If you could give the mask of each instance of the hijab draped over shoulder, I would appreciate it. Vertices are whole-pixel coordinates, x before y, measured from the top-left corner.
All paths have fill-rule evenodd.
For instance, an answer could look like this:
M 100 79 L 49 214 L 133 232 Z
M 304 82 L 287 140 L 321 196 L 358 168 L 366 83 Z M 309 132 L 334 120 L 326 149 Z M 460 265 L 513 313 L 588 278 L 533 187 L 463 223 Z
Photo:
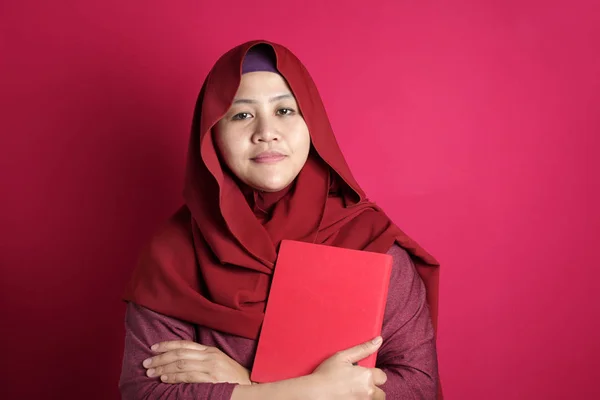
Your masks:
M 435 328 L 437 324 L 437 310 L 439 270 L 437 261 L 396 226 L 377 205 L 369 201 L 351 173 L 338 145 L 316 86 L 303 64 L 286 47 L 266 41 L 251 41 L 234 48 L 220 58 L 209 73 L 202 87 L 196 104 L 189 143 L 184 190 L 185 205 L 157 232 L 142 253 L 125 294 L 125 299 L 163 314 L 216 330 L 252 339 L 258 338 L 280 241 L 286 239 L 375 252 L 386 253 L 395 242 L 409 253 L 427 289 L 427 299 Z M 258 45 L 268 47 L 273 54 L 277 71 L 287 82 L 297 101 L 310 133 L 312 146 L 307 162 L 292 185 L 278 193 L 259 193 L 239 183 L 220 160 L 213 138 L 213 127 L 227 113 L 240 83 L 243 61 L 248 51 Z

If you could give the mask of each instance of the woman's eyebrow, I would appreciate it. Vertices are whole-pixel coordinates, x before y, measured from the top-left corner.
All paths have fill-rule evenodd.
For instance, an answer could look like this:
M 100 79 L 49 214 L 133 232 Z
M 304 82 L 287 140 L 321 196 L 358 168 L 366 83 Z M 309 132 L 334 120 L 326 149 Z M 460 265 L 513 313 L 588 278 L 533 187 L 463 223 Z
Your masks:
M 238 98 L 234 99 L 234 100 L 232 104 L 237 104 L 241 103 L 250 104 L 258 103 L 258 101 L 253 99 Z M 293 95 L 290 93 L 285 93 L 287 94 L 283 94 L 272 97 L 269 100 L 270 103 L 280 100 L 288 98 L 293 98 Z

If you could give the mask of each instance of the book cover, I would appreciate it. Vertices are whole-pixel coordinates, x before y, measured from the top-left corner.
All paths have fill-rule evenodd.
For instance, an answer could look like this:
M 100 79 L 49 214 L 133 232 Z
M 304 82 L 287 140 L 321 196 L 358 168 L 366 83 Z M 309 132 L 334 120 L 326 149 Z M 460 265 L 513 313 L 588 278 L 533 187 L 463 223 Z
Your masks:
M 252 381 L 261 383 L 278 381 L 310 374 L 326 359 L 338 352 L 372 339 L 381 333 L 392 265 L 392 256 L 384 254 L 285 240 L 281 244 L 275 268 L 251 376 Z M 365 367 L 375 367 L 376 353 L 357 363 Z

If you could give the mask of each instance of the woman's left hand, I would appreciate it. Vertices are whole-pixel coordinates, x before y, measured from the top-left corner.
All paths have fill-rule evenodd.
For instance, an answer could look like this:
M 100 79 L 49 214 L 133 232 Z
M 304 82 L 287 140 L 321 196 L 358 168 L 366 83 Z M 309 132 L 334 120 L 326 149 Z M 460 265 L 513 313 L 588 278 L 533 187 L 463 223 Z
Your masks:
M 252 384 L 249 378 L 249 371 L 215 347 L 205 346 L 191 341 L 181 340 L 179 341 L 170 341 L 157 343 L 150 348 L 155 352 L 160 354 L 144 360 L 143 365 L 147 370 L 147 375 L 151 377 L 159 377 L 162 382 L 167 383 L 216 383 L 225 382 L 246 385 Z

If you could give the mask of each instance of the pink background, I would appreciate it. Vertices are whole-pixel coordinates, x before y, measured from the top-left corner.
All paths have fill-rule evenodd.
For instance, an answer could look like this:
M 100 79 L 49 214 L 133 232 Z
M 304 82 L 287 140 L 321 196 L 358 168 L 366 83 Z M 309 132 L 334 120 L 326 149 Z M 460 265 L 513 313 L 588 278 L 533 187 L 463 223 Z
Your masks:
M 337 135 L 353 171 L 371 197 L 384 207 L 393 219 L 443 262 L 438 356 L 447 399 L 600 399 L 600 351 L 598 329 L 600 277 L 597 253 L 600 221 L 600 138 L 600 12 L 598 2 L 468 1 L 307 1 L 301 2 L 193 1 L 2 1 L 0 5 L 0 136 L 0 266 L 2 399 L 116 399 L 122 347 L 124 305 L 118 300 L 143 242 L 181 202 L 184 159 L 194 102 L 208 69 L 221 53 L 243 41 L 262 37 L 287 45 L 305 62 L 319 86 Z

